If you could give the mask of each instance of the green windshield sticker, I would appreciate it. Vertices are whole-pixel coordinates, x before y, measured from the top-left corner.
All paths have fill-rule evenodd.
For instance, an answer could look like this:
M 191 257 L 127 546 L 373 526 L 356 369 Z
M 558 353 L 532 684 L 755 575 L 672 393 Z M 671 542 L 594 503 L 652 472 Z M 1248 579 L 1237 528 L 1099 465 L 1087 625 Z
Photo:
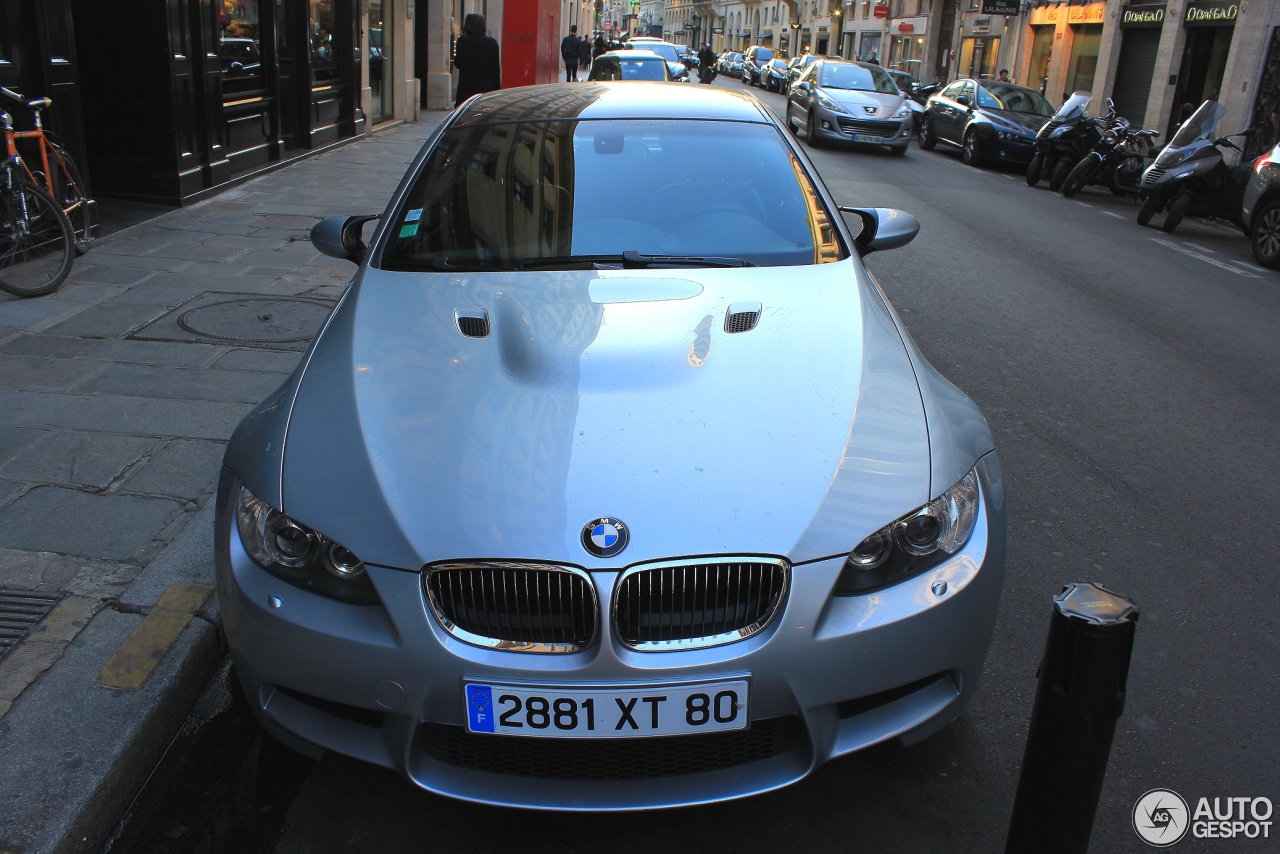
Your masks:
M 399 233 L 399 237 L 402 238 L 413 237 L 417 233 L 419 225 L 416 223 L 402 226 Z

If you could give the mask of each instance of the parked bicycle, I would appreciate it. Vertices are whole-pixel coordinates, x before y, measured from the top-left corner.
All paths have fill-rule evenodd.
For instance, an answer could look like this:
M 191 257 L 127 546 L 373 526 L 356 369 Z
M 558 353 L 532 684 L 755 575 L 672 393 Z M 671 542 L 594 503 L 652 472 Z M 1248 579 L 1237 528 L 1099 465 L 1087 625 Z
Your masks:
M 88 197 L 80 169 L 51 133 L 44 128 L 41 113 L 53 103 L 48 97 L 26 100 L 21 94 L 0 86 L 0 94 L 27 107 L 33 113 L 33 126 L 31 130 L 17 131 L 9 124 L 5 125 L 6 149 L 9 156 L 17 158 L 28 179 L 59 203 L 71 224 L 75 235 L 74 249 L 77 255 L 84 254 L 93 242 L 97 224 L 95 201 Z M 20 147 L 28 148 L 29 160 L 22 160 L 19 156 Z
M 63 210 L 52 198 L 28 179 L 16 158 L 9 156 L 0 162 L 0 289 L 18 296 L 37 296 L 53 292 L 69 274 L 74 256 L 74 232 Z M 7 114 L 0 112 L 6 131 L 12 122 Z

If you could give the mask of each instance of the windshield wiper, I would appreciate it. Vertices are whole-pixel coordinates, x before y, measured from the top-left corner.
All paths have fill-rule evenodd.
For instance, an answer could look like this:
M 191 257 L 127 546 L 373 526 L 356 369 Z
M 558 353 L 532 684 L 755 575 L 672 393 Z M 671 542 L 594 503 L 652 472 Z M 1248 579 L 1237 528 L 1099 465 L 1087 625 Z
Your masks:
M 518 268 L 527 269 L 565 265 L 596 265 L 619 266 L 624 269 L 644 269 L 686 267 L 755 267 L 754 263 L 742 258 L 715 256 L 655 255 L 643 254 L 633 250 L 628 250 L 618 255 L 574 255 L 526 258 L 517 262 Z

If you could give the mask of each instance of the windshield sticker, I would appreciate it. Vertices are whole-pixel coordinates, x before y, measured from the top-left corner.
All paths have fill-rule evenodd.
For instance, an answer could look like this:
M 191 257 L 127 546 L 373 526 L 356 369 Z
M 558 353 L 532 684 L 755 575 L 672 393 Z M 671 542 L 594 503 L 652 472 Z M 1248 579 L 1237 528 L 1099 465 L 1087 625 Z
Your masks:
M 419 209 L 413 209 L 408 211 L 405 217 L 405 222 L 417 222 L 422 217 L 423 209 Z
M 402 226 L 399 233 L 399 238 L 406 238 L 415 236 L 419 227 L 417 223 Z

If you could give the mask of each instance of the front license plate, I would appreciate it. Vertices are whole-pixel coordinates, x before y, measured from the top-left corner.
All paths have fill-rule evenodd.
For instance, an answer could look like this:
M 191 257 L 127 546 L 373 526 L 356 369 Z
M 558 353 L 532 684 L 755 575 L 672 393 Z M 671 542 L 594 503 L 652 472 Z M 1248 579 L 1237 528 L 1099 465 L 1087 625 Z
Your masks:
M 880 143 L 884 142 L 884 138 L 875 135 L 855 134 L 854 139 L 855 142 L 864 143 Z
M 546 686 L 520 686 L 484 683 L 465 684 L 468 732 L 540 737 L 571 738 L 627 738 L 742 730 L 748 727 L 748 682 L 742 679 L 660 686 L 632 685 L 609 688 L 564 689 Z

